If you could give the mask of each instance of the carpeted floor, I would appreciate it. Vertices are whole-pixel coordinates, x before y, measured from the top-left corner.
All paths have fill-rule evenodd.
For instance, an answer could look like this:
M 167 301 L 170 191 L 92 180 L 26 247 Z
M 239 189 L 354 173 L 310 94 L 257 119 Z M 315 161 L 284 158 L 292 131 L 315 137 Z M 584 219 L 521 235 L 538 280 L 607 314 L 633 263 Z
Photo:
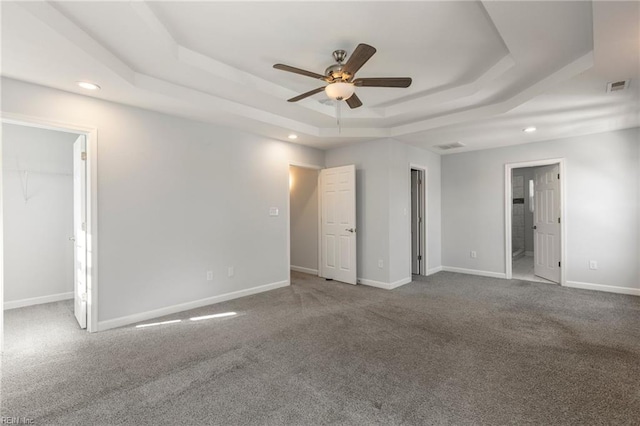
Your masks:
M 84 425 L 327 424 L 580 424 L 640 424 L 640 298 L 564 288 L 546 284 L 502 280 L 442 272 L 391 291 L 326 281 L 292 272 L 293 286 L 162 318 L 183 322 L 146 328 L 128 327 L 91 335 L 77 329 L 69 303 L 61 302 L 5 312 L 6 347 L 2 368 L 2 415 L 33 418 L 36 424 Z M 193 316 L 235 311 L 238 315 L 195 322 L 183 320 Z

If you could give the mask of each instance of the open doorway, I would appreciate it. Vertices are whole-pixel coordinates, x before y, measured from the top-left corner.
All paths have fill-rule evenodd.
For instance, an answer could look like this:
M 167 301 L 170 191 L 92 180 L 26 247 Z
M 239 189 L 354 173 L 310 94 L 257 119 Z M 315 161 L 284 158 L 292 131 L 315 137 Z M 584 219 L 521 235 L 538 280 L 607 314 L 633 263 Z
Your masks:
M 562 160 L 545 160 L 536 162 L 507 165 L 506 211 L 508 225 L 506 230 L 507 242 L 507 277 L 529 281 L 562 284 L 564 276 L 562 266 L 564 255 L 563 219 L 563 192 L 562 187 L 563 165 Z
M 411 250 L 411 271 L 412 275 L 427 275 L 426 246 L 426 169 L 415 167 L 410 167 L 410 206 Z
M 317 276 L 319 267 L 319 218 L 318 185 L 319 168 L 308 166 L 290 165 L 289 170 L 289 233 L 290 247 L 289 253 L 290 261 L 290 270 L 296 272 L 310 274 Z
M 95 253 L 97 242 L 95 233 L 97 192 L 95 187 L 96 129 L 84 128 L 64 128 L 46 123 L 9 118 L 5 115 L 2 120 L 1 170 L 2 182 L 2 215 L 0 223 L 3 258 L 0 290 L 2 310 L 0 329 L 3 349 L 5 334 L 29 338 L 27 326 L 44 333 L 47 325 L 52 325 L 47 315 L 60 319 L 70 327 L 97 331 L 97 275 Z

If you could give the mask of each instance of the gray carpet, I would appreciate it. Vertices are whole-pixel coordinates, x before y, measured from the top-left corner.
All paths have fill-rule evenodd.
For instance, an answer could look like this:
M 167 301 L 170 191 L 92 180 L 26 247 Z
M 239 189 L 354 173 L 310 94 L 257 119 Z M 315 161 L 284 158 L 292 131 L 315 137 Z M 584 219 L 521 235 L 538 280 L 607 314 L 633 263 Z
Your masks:
M 230 311 L 238 312 L 238 316 L 139 329 L 128 327 L 91 335 L 76 329 L 69 302 L 6 311 L 6 346 L 2 368 L 2 413 L 6 416 L 24 416 L 35 419 L 35 424 L 87 425 L 334 424 L 640 424 L 640 298 L 517 281 L 508 281 L 443 272 L 391 291 L 327 281 L 293 272 L 293 286 L 162 318 L 166 320 Z

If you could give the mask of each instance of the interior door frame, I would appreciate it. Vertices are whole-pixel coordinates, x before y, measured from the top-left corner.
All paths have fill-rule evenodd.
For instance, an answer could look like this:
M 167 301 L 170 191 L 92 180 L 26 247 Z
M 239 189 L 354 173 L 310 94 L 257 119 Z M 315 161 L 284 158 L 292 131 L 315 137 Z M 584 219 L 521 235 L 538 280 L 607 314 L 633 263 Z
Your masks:
M 4 112 L 0 112 L 0 123 L 4 123 L 60 131 L 80 135 L 85 135 L 87 156 L 86 160 L 87 174 L 87 233 L 88 237 L 87 248 L 87 264 L 89 271 L 87 275 L 87 332 L 98 332 L 98 211 L 97 207 L 98 201 L 97 171 L 98 151 L 97 147 L 98 139 L 97 128 L 85 125 L 59 122 L 43 118 Z M 0 307 L 1 311 L 0 320 L 0 351 L 4 350 L 4 267 L 0 258 Z M 3 199 L 1 182 L 2 170 L 2 146 L 0 140 L 0 250 L 3 250 L 4 222 L 2 215 L 2 207 Z
M 409 277 L 412 277 L 412 252 L 411 229 L 411 170 L 417 170 L 421 172 L 423 180 L 422 206 L 423 216 L 423 222 L 421 240 L 421 250 L 423 254 L 423 258 L 421 262 L 421 276 L 426 276 L 429 274 L 428 263 L 428 211 L 427 207 L 428 183 L 428 168 L 425 166 L 413 163 L 409 163 L 408 176 L 409 181 L 408 190 L 408 210 L 409 212 L 407 222 L 408 222 L 409 242 Z
M 512 279 L 512 169 L 553 165 L 558 163 L 560 176 L 560 215 L 561 219 L 560 228 L 560 260 L 561 264 L 560 273 L 560 286 L 566 286 L 566 270 L 567 264 L 566 259 L 567 235 L 566 196 L 566 183 L 567 179 L 565 158 L 554 158 L 511 163 L 505 164 L 505 188 L 504 192 L 505 214 L 505 279 Z
M 290 285 L 291 283 L 291 279 L 290 275 L 291 271 L 291 196 L 289 179 L 288 178 L 286 210 L 287 214 L 287 276 Z M 324 167 L 312 164 L 297 162 L 293 161 L 289 161 L 287 167 L 287 176 L 290 176 L 290 170 L 291 166 L 315 170 L 319 173 Z M 320 244 L 321 231 L 320 226 L 318 226 L 318 273 L 318 277 L 320 273 L 320 259 L 321 255 Z M 320 193 L 317 194 L 318 200 L 318 222 L 320 219 L 320 211 L 321 207 L 320 202 Z M 318 183 L 316 179 L 316 187 L 318 187 Z

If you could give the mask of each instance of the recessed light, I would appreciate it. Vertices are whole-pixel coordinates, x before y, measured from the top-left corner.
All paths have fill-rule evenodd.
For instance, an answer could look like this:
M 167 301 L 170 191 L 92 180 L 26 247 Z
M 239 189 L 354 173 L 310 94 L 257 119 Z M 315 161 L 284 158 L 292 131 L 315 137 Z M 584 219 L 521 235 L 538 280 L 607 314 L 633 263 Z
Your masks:
M 523 132 L 527 133 L 531 133 L 536 131 L 537 130 L 536 127 L 530 126 L 531 127 L 527 127 L 523 129 Z
M 78 81 L 77 84 L 82 88 L 89 90 L 100 90 L 100 86 L 99 86 L 96 84 L 88 82 L 82 81 Z
M 289 139 L 294 140 L 298 138 L 299 137 L 295 134 L 289 134 L 288 137 Z

